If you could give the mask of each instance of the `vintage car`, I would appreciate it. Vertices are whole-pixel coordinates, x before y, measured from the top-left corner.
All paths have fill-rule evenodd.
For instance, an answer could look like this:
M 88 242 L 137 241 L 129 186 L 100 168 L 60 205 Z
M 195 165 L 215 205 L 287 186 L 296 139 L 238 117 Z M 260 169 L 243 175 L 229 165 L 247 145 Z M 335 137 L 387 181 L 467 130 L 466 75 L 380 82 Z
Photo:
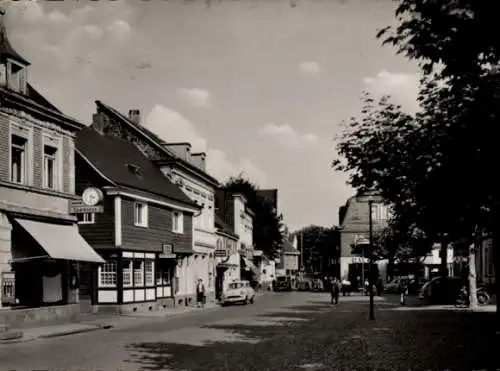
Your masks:
M 221 306 L 226 306 L 230 304 L 234 304 L 239 303 L 246 304 L 250 303 L 253 304 L 255 299 L 255 291 L 251 286 L 249 281 L 241 280 L 235 280 L 229 284 L 226 291 L 222 294 L 220 302 Z
M 276 279 L 273 283 L 273 290 L 276 291 L 292 291 L 292 282 L 290 277 L 288 276 L 278 276 L 280 277 L 276 277 Z

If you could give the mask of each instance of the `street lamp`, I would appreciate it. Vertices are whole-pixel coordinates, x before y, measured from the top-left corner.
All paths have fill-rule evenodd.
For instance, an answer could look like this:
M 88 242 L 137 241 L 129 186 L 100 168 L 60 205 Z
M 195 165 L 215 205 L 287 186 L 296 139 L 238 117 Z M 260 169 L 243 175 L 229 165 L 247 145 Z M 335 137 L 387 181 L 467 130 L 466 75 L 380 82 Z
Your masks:
M 356 201 L 362 203 L 368 203 L 369 209 L 369 246 L 368 250 L 369 268 L 368 277 L 369 299 L 369 319 L 374 321 L 374 294 L 373 285 L 374 287 L 373 278 L 373 273 L 372 269 L 373 261 L 373 230 L 372 207 L 373 203 L 379 200 L 376 200 L 377 195 L 373 194 L 366 194 L 362 195 L 356 195 Z

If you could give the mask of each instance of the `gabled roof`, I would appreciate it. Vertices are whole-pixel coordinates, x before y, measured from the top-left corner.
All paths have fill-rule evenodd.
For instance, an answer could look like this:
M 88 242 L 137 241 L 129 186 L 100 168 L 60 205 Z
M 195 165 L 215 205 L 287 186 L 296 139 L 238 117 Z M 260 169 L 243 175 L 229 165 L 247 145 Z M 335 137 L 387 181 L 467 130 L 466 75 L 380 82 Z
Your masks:
M 226 234 L 237 239 L 240 237 L 236 234 L 234 232 L 230 226 L 226 224 L 223 220 L 219 215 L 215 214 L 214 223 L 215 221 L 215 227 L 221 231 L 221 232 Z
M 300 253 L 292 244 L 288 239 L 283 239 L 283 244 L 282 253 L 288 254 L 292 254 L 299 255 Z
M 144 191 L 171 199 L 186 205 L 199 209 L 199 207 L 175 185 L 149 160 L 144 156 L 136 146 L 126 141 L 111 137 L 101 135 L 93 129 L 86 127 L 79 132 L 76 137 L 76 149 L 95 167 L 104 175 L 117 184 L 135 189 Z
M 166 142 L 142 125 L 134 122 L 114 108 L 101 102 L 103 101 L 96 100 L 95 102 L 98 108 L 109 115 L 113 116 L 121 122 L 134 130 L 147 140 L 160 151 L 164 153 L 169 158 L 165 161 L 160 161 L 162 164 L 175 163 L 181 164 L 192 172 L 206 179 L 215 185 L 219 184 L 218 180 L 208 174 L 209 173 L 204 172 L 192 164 L 180 158 L 174 153 L 166 148 L 165 147 Z

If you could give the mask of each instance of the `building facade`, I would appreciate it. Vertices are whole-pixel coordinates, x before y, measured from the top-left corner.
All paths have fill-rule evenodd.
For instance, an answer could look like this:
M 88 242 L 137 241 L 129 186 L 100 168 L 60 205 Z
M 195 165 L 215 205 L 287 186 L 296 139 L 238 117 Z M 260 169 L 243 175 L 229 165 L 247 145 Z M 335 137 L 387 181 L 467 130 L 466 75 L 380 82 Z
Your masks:
M 206 288 L 208 301 L 215 297 L 215 284 L 216 264 L 214 254 L 217 239 L 214 221 L 214 198 L 215 190 L 218 185 L 217 180 L 206 173 L 205 168 L 206 155 L 202 153 L 191 153 L 190 144 L 186 143 L 167 143 L 142 125 L 139 110 L 130 110 L 127 117 L 113 108 L 96 100 L 97 110 L 93 117 L 93 126 L 98 128 L 106 135 L 114 136 L 131 142 L 150 160 L 154 162 L 168 179 L 173 182 L 192 200 L 198 203 L 201 209 L 194 217 L 192 229 L 193 237 L 193 254 L 185 256 L 178 266 L 176 280 L 180 281 L 179 288 L 179 294 L 188 297 L 194 296 L 196 283 L 199 278 L 204 280 Z
M 27 309 L 18 309 L 14 314 L 1 310 L 2 322 L 36 320 L 39 312 L 41 317 L 48 318 L 70 315 L 80 311 L 77 274 L 79 262 L 103 263 L 103 261 L 79 234 L 75 215 L 71 215 L 71 202 L 79 199 L 75 194 L 74 163 L 74 136 L 84 125 L 65 115 L 49 102 L 29 84 L 28 73 L 29 63 L 15 52 L 8 40 L 4 27 L 0 23 L 0 273 L 1 277 L 0 306 L 14 308 L 46 308 L 37 312 Z
M 290 242 L 287 237 L 283 239 L 283 247 L 280 253 L 280 260 L 279 264 L 278 269 L 282 271 L 288 276 L 296 277 L 299 272 L 299 262 L 300 254 L 299 250 L 295 247 L 297 243 L 296 237 L 294 237 L 294 242 Z
M 86 300 L 98 310 L 124 312 L 159 309 L 177 304 L 194 304 L 194 297 L 185 296 L 179 288 L 184 284 L 178 278 L 177 271 L 187 256 L 193 256 L 193 215 L 201 209 L 172 183 L 132 144 L 127 141 L 107 136 L 93 129 L 85 128 L 77 135 L 76 178 L 76 191 L 85 198 L 85 191 L 91 189 L 98 190 L 102 195 L 103 211 L 81 214 L 79 221 L 80 232 L 106 262 L 96 270 L 82 270 L 81 275 L 85 290 L 82 294 L 82 300 Z
M 217 246 L 214 253 L 216 261 L 215 295 L 217 300 L 220 300 L 221 295 L 225 292 L 229 283 L 236 280 L 240 280 L 240 256 L 238 250 L 238 244 L 239 236 L 235 234 L 232 228 L 224 222 L 222 218 L 216 213 L 215 218 L 215 223 L 217 230 Z
M 353 253 L 353 246 L 365 243 L 369 240 L 369 204 L 365 202 L 359 202 L 355 195 L 347 200 L 346 204 L 339 209 L 340 237 L 340 279 L 347 279 L 353 282 L 359 277 L 368 277 L 369 263 L 368 259 L 361 254 L 357 254 Z M 374 202 L 371 206 L 373 233 L 375 234 L 386 228 L 390 215 L 390 211 L 387 206 L 379 202 Z M 377 266 L 380 278 L 386 283 L 387 277 L 387 260 L 377 261 Z

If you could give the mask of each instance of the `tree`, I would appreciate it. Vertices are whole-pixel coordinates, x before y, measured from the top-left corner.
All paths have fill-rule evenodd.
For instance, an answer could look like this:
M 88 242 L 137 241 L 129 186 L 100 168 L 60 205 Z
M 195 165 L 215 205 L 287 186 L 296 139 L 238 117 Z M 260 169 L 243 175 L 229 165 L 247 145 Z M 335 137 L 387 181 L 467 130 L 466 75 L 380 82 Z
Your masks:
M 311 225 L 294 232 L 293 235 L 299 240 L 299 249 L 302 249 L 303 264 L 306 271 L 310 273 L 319 272 L 326 274 L 332 274 L 332 261 L 338 259 L 340 250 L 340 230 L 336 227 L 327 227 Z
M 425 85 L 420 94 L 423 109 L 435 120 L 438 107 L 445 119 L 436 123 L 441 132 L 446 132 L 447 140 L 440 157 L 447 162 L 448 175 L 462 174 L 462 180 L 468 187 L 460 187 L 468 192 L 462 194 L 460 199 L 462 223 L 468 226 L 467 233 L 472 237 L 471 229 L 478 230 L 486 229 L 492 231 L 496 272 L 500 266 L 500 257 L 498 225 L 500 221 L 499 177 L 490 170 L 495 167 L 495 162 L 500 150 L 496 140 L 496 134 L 500 119 L 500 78 L 498 68 L 500 60 L 500 42 L 494 31 L 497 27 L 500 3 L 495 1 L 453 0 L 400 0 L 395 13 L 398 23 L 397 27 L 387 27 L 379 32 L 378 37 L 384 39 L 384 43 L 394 45 L 398 52 L 418 62 L 429 81 L 439 82 L 446 87 L 428 89 Z M 441 95 L 440 104 L 435 105 L 436 94 Z M 500 304 L 497 303 L 498 322 L 500 326 Z M 497 297 L 500 292 L 500 284 L 497 278 Z
M 224 189 L 232 193 L 241 193 L 247 200 L 247 205 L 255 215 L 253 222 L 253 241 L 255 246 L 266 254 L 271 259 L 277 258 L 283 243 L 283 234 L 284 228 L 281 215 L 277 215 L 270 204 L 264 199 L 257 194 L 258 187 L 249 180 L 244 178 L 241 175 L 237 177 L 231 177 L 223 186 Z

